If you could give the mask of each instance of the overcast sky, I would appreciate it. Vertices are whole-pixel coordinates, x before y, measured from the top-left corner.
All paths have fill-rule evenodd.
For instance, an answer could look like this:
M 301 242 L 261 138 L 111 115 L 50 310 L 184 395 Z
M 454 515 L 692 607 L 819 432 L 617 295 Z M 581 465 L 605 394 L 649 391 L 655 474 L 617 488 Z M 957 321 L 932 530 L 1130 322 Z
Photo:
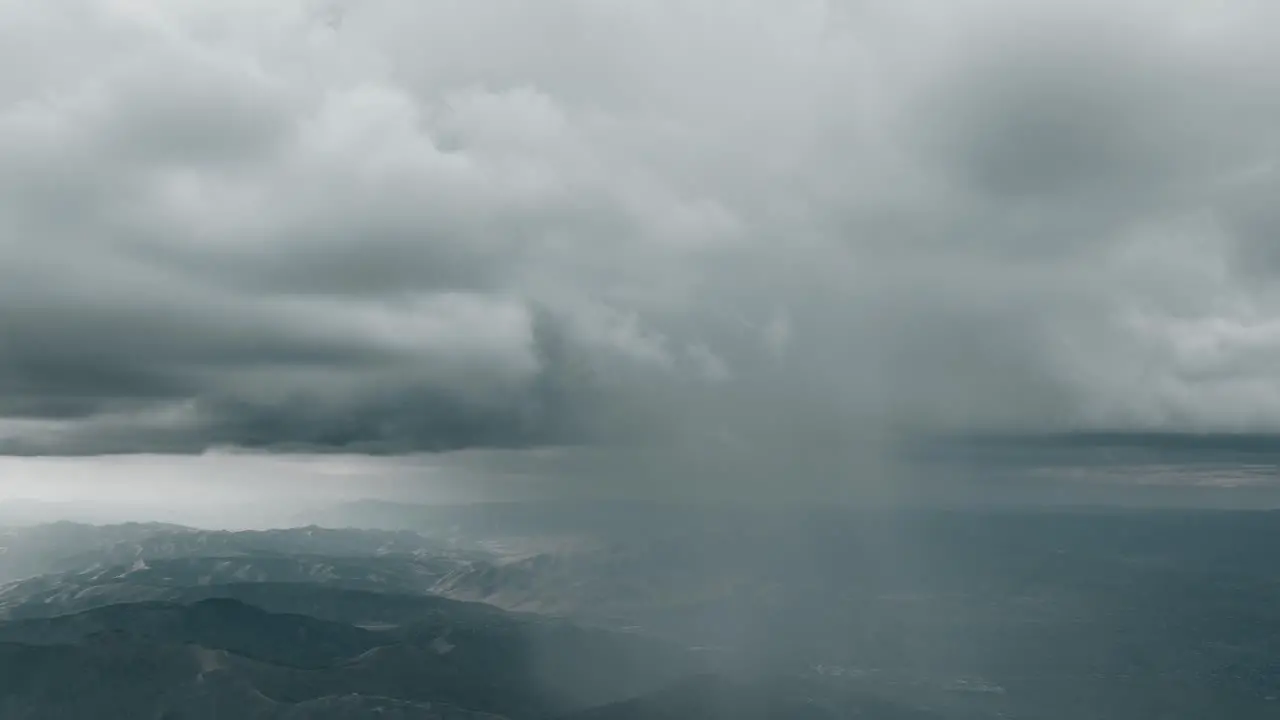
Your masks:
M 986 431 L 1273 432 L 1280 420 L 1280 4 L 1267 0 L 1016 2 L 1012 0 L 333 0 L 0 0 L 0 449 L 7 467 L 38 475 L 29 455 L 192 454 L 226 449 L 351 455 L 637 445 L 687 457 L 761 453 L 782 458 L 826 456 L 833 469 L 885 435 Z

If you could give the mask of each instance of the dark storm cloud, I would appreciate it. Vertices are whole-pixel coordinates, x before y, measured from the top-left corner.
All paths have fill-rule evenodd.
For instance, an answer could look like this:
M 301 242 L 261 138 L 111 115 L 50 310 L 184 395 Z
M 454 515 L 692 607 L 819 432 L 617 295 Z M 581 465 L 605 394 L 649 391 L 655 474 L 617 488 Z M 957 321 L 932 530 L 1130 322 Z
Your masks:
M 218 446 L 363 453 L 659 443 L 689 467 L 706 467 L 701 454 L 735 455 L 719 470 L 737 475 L 802 459 L 826 473 L 886 433 L 1114 430 L 1267 432 L 1280 428 L 1280 299 L 1267 281 L 1274 276 L 1277 92 L 1276 9 L 1265 3 L 884 2 L 422 3 L 381 0 L 344 7 L 341 24 L 326 22 L 332 8 L 304 2 L 60 0 L 0 6 L 0 451 L 16 454 L 195 452 Z
M 928 99 L 945 103 L 934 116 L 946 155 L 978 191 L 1011 200 L 1037 200 L 1053 205 L 1085 202 L 1084 210 L 1118 192 L 1128 204 L 1142 196 L 1158 196 L 1187 175 L 1214 171 L 1205 161 L 1221 146 L 1229 125 L 1213 115 L 1230 110 L 1219 105 L 1202 58 L 1179 58 L 1158 24 L 1146 38 L 1126 8 L 1062 14 L 1061 23 L 1033 16 L 978 34 L 984 47 L 944 78 L 937 95 Z

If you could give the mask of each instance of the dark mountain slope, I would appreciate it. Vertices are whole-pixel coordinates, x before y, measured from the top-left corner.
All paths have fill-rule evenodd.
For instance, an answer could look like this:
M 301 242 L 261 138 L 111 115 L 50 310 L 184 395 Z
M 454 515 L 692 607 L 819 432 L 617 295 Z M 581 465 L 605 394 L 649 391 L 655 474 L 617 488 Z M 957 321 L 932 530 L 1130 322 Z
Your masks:
M 70 615 L 0 624 L 0 642 L 13 642 L 34 645 L 74 645 L 108 634 L 122 635 L 140 641 L 152 641 L 164 644 L 196 645 L 230 652 L 274 664 L 298 667 L 322 667 L 360 654 L 389 640 L 385 636 L 350 625 L 318 619 L 304 615 L 271 613 L 234 599 L 213 598 L 186 605 L 156 602 L 114 605 Z
M 334 619 L 269 611 L 230 597 L 199 598 L 190 603 L 150 602 L 108 606 L 76 614 L 0 623 L 0 645 L 7 664 L 0 663 L 0 708 L 11 708 L 18 718 L 29 708 L 51 708 L 49 717 L 76 717 L 81 701 L 58 696 L 56 679 L 75 678 L 77 698 L 100 698 L 104 706 L 128 713 L 120 717 L 156 717 L 157 707 L 171 713 L 190 711 L 194 702 L 228 708 L 226 717 L 274 717 L 278 710 L 312 704 L 367 707 L 374 697 L 402 703 L 395 712 L 418 712 L 425 702 L 516 717 L 544 717 L 649 692 L 694 670 L 695 665 L 688 652 L 630 634 L 578 628 L 560 620 L 513 615 L 488 607 L 443 599 L 336 590 L 303 584 L 247 584 L 220 589 L 230 596 L 240 592 L 276 609 L 310 608 Z M 373 618 L 398 621 L 378 630 L 364 629 L 342 619 Z M 218 592 L 218 587 L 175 589 L 175 595 Z
M 33 646 L 0 642 L 0 716 L 8 720 L 134 720 L 155 718 L 159 720 L 354 720 L 371 717 L 407 720 L 501 720 L 497 717 L 431 701 L 417 702 L 345 692 L 338 689 L 295 703 L 269 698 L 256 688 L 256 678 L 272 667 L 227 653 L 197 646 L 144 644 L 124 638 L 101 636 L 78 646 Z

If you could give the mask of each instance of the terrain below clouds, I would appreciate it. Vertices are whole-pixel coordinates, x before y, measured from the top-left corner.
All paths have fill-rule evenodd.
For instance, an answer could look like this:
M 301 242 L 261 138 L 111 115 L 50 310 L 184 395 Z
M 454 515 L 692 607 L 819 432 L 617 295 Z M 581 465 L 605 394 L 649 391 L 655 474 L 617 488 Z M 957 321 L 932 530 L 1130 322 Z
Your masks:
M 356 524 L 370 525 L 373 510 L 385 529 L 305 527 L 247 532 L 208 531 L 161 524 L 94 526 L 65 523 L 13 528 L 3 534 L 0 570 L 11 580 L 0 586 L 0 706 L 14 718 L 80 717 L 92 706 L 125 717 L 355 718 L 378 710 L 391 717 L 616 718 L 938 718 L 1197 718 L 1229 708 L 1234 718 L 1270 717 L 1278 700 L 1272 646 L 1280 637 L 1274 564 L 1265 550 L 1280 540 L 1275 513 L 1174 510 L 790 510 L 664 505 L 518 503 L 448 507 L 364 505 L 346 509 Z M 83 692 L 68 696 L 54 678 L 80 676 Z

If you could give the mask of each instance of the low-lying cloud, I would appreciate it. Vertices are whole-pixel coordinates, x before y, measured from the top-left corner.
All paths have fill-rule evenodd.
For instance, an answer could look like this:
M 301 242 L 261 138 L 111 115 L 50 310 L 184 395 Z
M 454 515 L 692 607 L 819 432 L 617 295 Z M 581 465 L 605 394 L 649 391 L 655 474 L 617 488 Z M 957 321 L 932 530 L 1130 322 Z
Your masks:
M 410 2 L 17 0 L 0 3 L 0 452 L 12 454 L 194 453 L 217 447 L 393 454 L 460 449 L 651 443 L 717 448 L 778 448 L 784 458 L 892 432 L 1123 430 L 1268 432 L 1280 428 L 1280 300 L 1275 289 L 1280 105 L 1280 11 L 1266 2 L 745 2 Z

